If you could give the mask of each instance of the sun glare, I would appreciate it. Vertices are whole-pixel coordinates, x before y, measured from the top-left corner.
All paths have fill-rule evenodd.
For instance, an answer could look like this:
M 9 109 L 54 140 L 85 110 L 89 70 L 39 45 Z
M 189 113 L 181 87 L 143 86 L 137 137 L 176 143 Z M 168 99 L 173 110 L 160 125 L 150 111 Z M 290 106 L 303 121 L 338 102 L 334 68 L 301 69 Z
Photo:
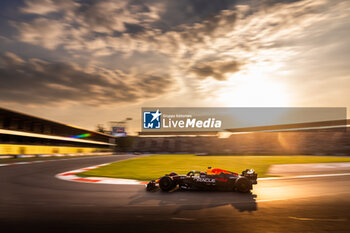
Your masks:
M 281 82 L 276 81 L 263 75 L 260 72 L 256 71 L 254 72 L 250 72 L 238 74 L 233 75 L 229 80 L 229 85 L 225 88 L 221 92 L 218 96 L 218 101 L 227 106 L 236 107 L 284 107 L 288 105 L 288 93 L 284 84 Z
M 289 107 L 289 101 L 287 89 L 284 83 L 277 81 L 265 74 L 270 73 L 257 68 L 252 71 L 233 74 L 228 80 L 228 85 L 221 90 L 217 97 L 217 101 L 224 106 L 231 107 Z M 275 124 L 279 123 L 282 112 L 274 114 L 265 114 L 261 111 L 259 117 L 254 116 L 253 117 L 249 111 L 241 111 L 235 114 L 235 118 L 240 127 L 258 126 Z

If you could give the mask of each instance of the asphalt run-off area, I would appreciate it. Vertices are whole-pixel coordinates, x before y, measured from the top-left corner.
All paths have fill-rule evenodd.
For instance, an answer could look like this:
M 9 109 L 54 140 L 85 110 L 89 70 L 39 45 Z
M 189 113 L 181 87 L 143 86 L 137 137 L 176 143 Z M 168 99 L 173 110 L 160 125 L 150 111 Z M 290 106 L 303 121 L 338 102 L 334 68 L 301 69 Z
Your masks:
M 56 175 L 66 172 L 136 157 L 136 155 L 115 155 L 111 156 L 84 157 L 64 159 L 8 165 L 0 167 L 0 222 L 2 232 L 167 232 L 216 232 L 219 226 L 221 232 L 350 232 L 350 204 L 350 175 L 344 170 L 345 164 L 337 169 L 333 167 L 330 173 L 305 174 L 297 173 L 288 175 L 299 178 L 284 177 L 260 179 L 251 193 L 245 194 L 233 192 L 200 192 L 176 191 L 171 193 L 157 192 L 146 192 L 144 185 L 114 184 L 96 184 L 92 182 L 73 182 L 66 180 L 58 179 Z

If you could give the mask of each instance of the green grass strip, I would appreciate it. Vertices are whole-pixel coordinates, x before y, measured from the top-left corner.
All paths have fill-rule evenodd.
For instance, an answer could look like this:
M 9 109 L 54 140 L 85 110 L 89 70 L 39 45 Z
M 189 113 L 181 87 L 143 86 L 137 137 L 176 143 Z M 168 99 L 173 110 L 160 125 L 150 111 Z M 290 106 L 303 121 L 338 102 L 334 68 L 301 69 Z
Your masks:
M 258 173 L 259 177 L 265 177 L 269 167 L 274 164 L 287 164 L 310 163 L 348 162 L 350 162 L 350 157 L 315 156 L 238 156 L 234 155 L 230 156 L 199 156 L 189 154 L 185 155 L 152 155 L 147 157 L 143 157 L 117 162 L 92 170 L 81 173 L 78 174 L 81 176 L 95 176 L 132 179 L 141 180 L 153 180 L 171 172 L 175 172 L 179 174 L 185 174 L 191 170 L 196 170 L 205 171 L 209 165 L 215 168 L 220 168 L 239 173 L 248 168 L 252 168 Z

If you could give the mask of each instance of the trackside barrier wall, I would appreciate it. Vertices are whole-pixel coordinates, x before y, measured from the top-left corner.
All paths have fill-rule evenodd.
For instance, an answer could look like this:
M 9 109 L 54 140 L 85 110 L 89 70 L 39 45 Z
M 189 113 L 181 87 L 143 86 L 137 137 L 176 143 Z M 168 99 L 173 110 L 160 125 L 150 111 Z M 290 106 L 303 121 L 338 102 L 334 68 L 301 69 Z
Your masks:
M 27 145 L 20 145 L 4 144 L 0 144 L 0 155 L 14 155 L 23 154 L 21 155 L 30 154 L 57 154 L 59 153 L 64 154 L 85 153 L 89 153 L 105 151 L 111 151 L 111 149 L 105 148 L 80 147 L 73 147 L 53 146 L 49 146 Z

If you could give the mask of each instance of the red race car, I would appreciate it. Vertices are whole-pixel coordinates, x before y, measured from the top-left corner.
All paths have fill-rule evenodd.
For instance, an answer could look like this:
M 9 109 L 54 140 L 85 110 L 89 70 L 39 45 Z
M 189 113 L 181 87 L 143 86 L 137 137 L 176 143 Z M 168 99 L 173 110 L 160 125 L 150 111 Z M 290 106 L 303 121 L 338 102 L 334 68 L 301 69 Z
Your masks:
M 177 188 L 184 190 L 224 190 L 244 192 L 249 192 L 253 188 L 253 184 L 257 184 L 257 175 L 253 169 L 247 169 L 240 174 L 221 169 L 208 167 L 207 172 L 195 171 L 191 171 L 186 174 L 188 175 L 178 175 L 177 173 L 173 172 L 162 177 L 157 180 L 152 180 L 147 184 L 146 189 L 149 191 L 155 190 L 159 188 L 163 191 L 167 191 L 168 192 Z

